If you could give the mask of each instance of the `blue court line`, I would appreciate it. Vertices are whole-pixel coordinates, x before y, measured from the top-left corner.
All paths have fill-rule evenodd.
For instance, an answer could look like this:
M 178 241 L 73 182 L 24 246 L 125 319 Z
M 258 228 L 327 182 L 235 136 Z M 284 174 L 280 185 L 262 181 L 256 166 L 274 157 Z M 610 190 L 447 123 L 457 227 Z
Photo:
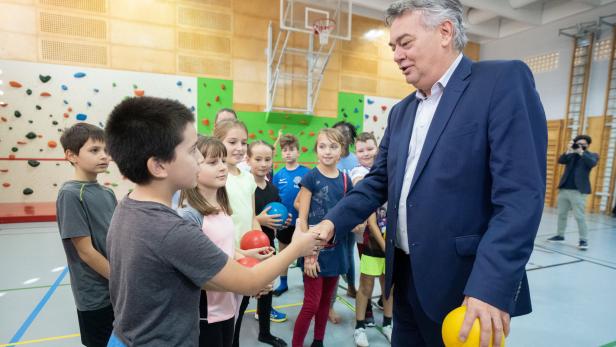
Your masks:
M 61 274 L 58 277 L 52 285 L 47 291 L 43 297 L 27 318 L 19 329 L 10 341 L 8 345 L 10 347 L 12 343 L 20 342 L 19 341 L 33 322 L 42 309 L 49 300 L 68 272 L 68 267 L 65 267 Z

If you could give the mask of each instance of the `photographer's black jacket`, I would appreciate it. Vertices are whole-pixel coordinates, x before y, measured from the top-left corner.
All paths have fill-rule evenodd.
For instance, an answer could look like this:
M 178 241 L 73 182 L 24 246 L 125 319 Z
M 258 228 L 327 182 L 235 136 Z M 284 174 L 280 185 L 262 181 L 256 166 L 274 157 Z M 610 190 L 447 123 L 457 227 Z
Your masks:
M 585 150 L 581 156 L 576 153 L 562 154 L 559 159 L 559 164 L 567 165 L 559 183 L 559 188 L 562 188 L 570 174 L 574 175 L 573 178 L 578 191 L 584 194 L 590 194 L 591 188 L 589 177 L 589 174 L 592 168 L 597 165 L 600 156 L 596 153 L 586 151 Z

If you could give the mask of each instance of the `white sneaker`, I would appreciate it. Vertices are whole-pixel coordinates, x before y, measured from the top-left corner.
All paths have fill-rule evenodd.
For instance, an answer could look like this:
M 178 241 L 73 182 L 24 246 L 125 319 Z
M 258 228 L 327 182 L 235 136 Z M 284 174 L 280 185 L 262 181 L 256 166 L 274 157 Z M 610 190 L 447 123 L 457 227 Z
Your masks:
M 384 334 L 390 344 L 391 342 L 392 332 L 393 328 L 391 323 L 390 325 L 384 326 L 382 329 L 383 334 Z
M 354 337 L 355 345 L 358 347 L 368 347 L 369 345 L 368 339 L 364 328 L 359 328 L 354 330 Z

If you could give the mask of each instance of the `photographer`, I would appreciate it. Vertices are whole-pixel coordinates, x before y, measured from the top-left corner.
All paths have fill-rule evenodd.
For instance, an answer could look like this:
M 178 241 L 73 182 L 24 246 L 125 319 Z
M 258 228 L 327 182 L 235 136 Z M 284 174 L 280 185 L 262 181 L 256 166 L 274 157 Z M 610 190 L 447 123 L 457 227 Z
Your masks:
M 586 150 L 591 143 L 591 137 L 587 135 L 578 135 L 570 142 L 566 153 L 561 155 L 558 162 L 566 166 L 564 173 L 559 183 L 557 235 L 548 239 L 548 241 L 564 241 L 568 214 L 569 210 L 572 209 L 578 225 L 580 239 L 579 240 L 578 248 L 585 251 L 588 247 L 588 232 L 585 220 L 585 204 L 587 195 L 591 192 L 589 174 L 592 168 L 597 165 L 599 157 L 597 153 Z

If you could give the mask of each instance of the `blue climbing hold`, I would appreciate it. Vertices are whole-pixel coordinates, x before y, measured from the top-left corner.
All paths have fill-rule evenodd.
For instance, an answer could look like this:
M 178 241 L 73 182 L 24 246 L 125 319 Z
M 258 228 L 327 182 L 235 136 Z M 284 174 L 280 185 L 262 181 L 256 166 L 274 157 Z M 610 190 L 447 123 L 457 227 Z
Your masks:
M 76 119 L 80 121 L 85 121 L 87 119 L 87 115 L 85 114 L 80 113 L 76 115 Z
M 193 113 L 195 111 L 195 107 L 194 106 L 190 106 L 192 107 L 190 108 Z
M 88 107 L 91 107 L 92 105 L 92 103 L 88 101 L 87 104 Z
M 191 90 L 193 89 L 189 88 L 187 90 L 189 93 L 193 91 Z
M 183 85 L 182 81 L 177 81 L 176 84 L 179 88 L 180 87 Z
M 66 105 L 68 105 L 68 101 L 67 100 L 63 100 L 63 103 Z
M 69 90 L 67 89 L 69 88 L 65 85 L 61 85 L 61 89 L 65 91 Z
M 354 108 L 354 113 L 358 113 L 359 112 L 358 108 Z
M 77 78 L 82 78 L 86 76 L 86 73 L 82 72 L 78 72 L 74 74 L 74 77 Z
M 367 114 L 365 114 L 364 117 L 365 119 L 369 119 L 369 115 Z
M 367 99 L 367 102 L 369 105 L 374 104 L 374 100 L 370 99 Z

